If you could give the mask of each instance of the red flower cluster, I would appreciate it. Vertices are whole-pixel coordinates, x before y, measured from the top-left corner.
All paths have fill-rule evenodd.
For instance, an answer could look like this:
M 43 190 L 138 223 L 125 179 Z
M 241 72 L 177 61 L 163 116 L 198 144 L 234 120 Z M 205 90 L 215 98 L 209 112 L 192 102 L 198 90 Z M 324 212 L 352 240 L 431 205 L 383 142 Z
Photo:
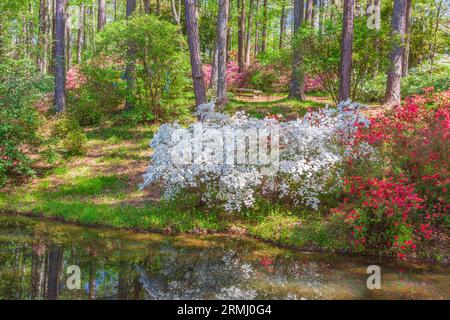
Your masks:
M 392 110 L 384 112 L 371 119 L 369 129 L 357 124 L 358 130 L 355 145 L 361 143 L 368 144 L 375 148 L 383 166 L 373 172 L 365 171 L 363 176 L 354 176 L 355 172 L 345 181 L 344 202 L 338 211 L 353 228 L 354 245 L 388 249 L 387 251 L 396 252 L 401 259 L 416 249 L 414 239 L 431 239 L 435 228 L 443 225 L 442 220 L 450 211 L 448 185 L 450 181 L 448 165 L 450 146 L 450 91 L 435 93 L 432 87 L 424 89 L 425 94 L 406 98 L 405 103 Z M 358 159 L 356 151 L 349 163 L 352 167 Z

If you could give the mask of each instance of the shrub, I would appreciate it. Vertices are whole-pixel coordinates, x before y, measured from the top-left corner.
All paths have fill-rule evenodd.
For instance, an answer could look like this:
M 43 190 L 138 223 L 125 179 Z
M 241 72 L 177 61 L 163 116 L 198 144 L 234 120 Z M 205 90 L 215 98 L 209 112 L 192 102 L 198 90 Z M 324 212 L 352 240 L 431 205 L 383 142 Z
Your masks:
M 53 126 L 50 140 L 50 144 L 58 144 L 58 149 L 57 147 L 58 152 L 68 156 L 81 155 L 85 153 L 86 149 L 87 138 L 77 121 L 69 116 L 64 116 L 58 119 L 57 119 Z M 49 151 L 53 158 L 54 156 L 51 151 L 54 149 L 50 148 Z
M 449 130 L 450 126 L 450 92 L 434 93 L 432 88 L 428 88 L 425 95 L 406 98 L 405 104 L 398 106 L 392 111 L 386 111 L 372 118 L 368 128 L 360 128 L 356 135 L 354 150 L 358 150 L 357 145 L 371 146 L 374 155 L 367 166 L 360 166 L 361 162 L 367 162 L 367 159 L 354 154 L 348 163 L 346 186 L 343 193 L 344 203 L 337 211 L 345 217 L 346 221 L 354 227 L 353 237 L 356 245 L 387 252 L 395 252 L 402 258 L 414 251 L 416 242 L 421 239 L 431 240 L 437 230 L 444 228 L 450 212 L 449 195 L 448 191 L 449 175 L 448 165 L 450 142 Z M 372 170 L 377 168 L 382 170 Z
M 39 88 L 40 78 L 32 63 L 27 60 L 13 60 L 5 58 L 0 65 L 0 176 L 0 186 L 4 184 L 8 177 L 20 175 L 24 174 L 29 175 L 33 173 L 30 160 L 24 151 L 27 147 L 31 146 L 37 143 L 36 131 L 38 127 L 38 116 L 33 104 L 39 92 Z
M 258 120 L 239 113 L 232 117 L 214 111 L 213 103 L 199 106 L 197 114 L 202 122 L 183 128 L 176 124 L 162 126 L 150 144 L 154 149 L 152 161 L 144 178 L 142 188 L 151 184 L 160 183 L 164 189 L 166 198 L 173 198 L 183 192 L 197 195 L 203 202 L 210 206 L 220 206 L 229 211 L 240 211 L 245 207 L 253 207 L 257 197 L 267 198 L 301 207 L 318 208 L 322 198 L 335 191 L 339 183 L 339 169 L 345 148 L 340 148 L 341 140 L 350 141 L 356 132 L 355 122 L 364 123 L 364 118 L 359 115 L 356 109 L 359 106 L 346 103 L 341 104 L 339 110 L 327 109 L 309 113 L 300 121 L 281 122 L 274 118 Z M 225 162 L 223 158 L 223 147 L 230 158 Z M 258 155 L 258 149 L 253 143 L 258 143 L 262 151 Z M 245 135 L 249 135 L 248 148 Z M 228 137 L 223 145 L 222 137 Z M 197 148 L 192 152 L 191 147 Z M 238 159 L 234 159 L 236 152 Z

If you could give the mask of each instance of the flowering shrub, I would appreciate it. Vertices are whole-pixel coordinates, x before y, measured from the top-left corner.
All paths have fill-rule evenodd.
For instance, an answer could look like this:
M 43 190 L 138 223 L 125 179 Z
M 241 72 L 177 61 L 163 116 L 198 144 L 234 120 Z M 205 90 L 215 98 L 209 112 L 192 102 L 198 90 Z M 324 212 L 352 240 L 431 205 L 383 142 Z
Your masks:
M 227 63 L 226 72 L 226 79 L 228 88 L 239 88 L 245 86 L 245 80 L 247 75 L 245 72 L 240 74 L 238 65 L 235 61 L 231 61 Z M 203 70 L 205 85 L 209 85 L 211 77 L 212 66 L 208 64 L 203 64 Z
M 347 223 L 353 226 L 353 242 L 359 247 L 368 246 L 390 252 L 395 252 L 402 258 L 416 249 L 415 241 L 421 239 L 430 240 L 437 229 L 445 227 L 445 221 L 448 217 L 450 206 L 448 202 L 448 189 L 449 177 L 448 164 L 450 145 L 449 135 L 450 121 L 450 91 L 435 94 L 433 88 L 424 88 L 425 95 L 406 98 L 403 105 L 397 106 L 394 110 L 381 113 L 370 120 L 370 126 L 358 129 L 352 150 L 358 150 L 357 145 L 369 145 L 375 152 L 376 156 L 371 164 L 370 171 L 366 171 L 359 176 L 351 176 L 346 179 L 344 191 L 344 204 L 335 211 L 343 215 Z M 366 161 L 353 155 L 350 164 L 354 169 L 356 161 Z M 374 170 L 378 167 L 382 167 L 380 171 Z
M 326 108 L 320 111 L 307 113 L 305 117 L 296 121 L 280 122 L 275 118 L 253 119 L 240 112 L 231 117 L 214 111 L 214 103 L 199 106 L 197 114 L 201 121 L 183 129 L 179 124 L 163 125 L 150 143 L 154 151 L 152 161 L 144 178 L 142 188 L 155 183 L 160 183 L 164 189 L 166 198 L 173 198 L 183 191 L 196 194 L 208 205 L 221 205 L 226 211 L 239 211 L 245 207 L 253 207 L 258 196 L 290 202 L 294 205 L 301 205 L 317 209 L 323 196 L 334 191 L 339 184 L 340 166 L 344 155 L 348 153 L 347 147 L 342 148 L 340 142 L 353 140 L 358 128 L 355 124 L 369 124 L 358 112 L 358 105 L 347 102 L 340 105 L 337 110 Z M 346 142 L 345 146 L 352 145 Z
M 67 71 L 66 78 L 66 89 L 69 90 L 74 90 L 78 89 L 83 85 L 86 83 L 87 79 L 85 75 L 81 71 L 79 66 L 76 66 L 71 68 Z

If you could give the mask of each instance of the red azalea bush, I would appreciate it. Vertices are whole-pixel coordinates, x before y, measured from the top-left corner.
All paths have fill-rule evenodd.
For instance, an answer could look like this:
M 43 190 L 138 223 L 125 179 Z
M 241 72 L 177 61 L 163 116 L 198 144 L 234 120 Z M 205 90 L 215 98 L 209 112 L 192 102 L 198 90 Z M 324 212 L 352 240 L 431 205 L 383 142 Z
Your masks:
M 450 91 L 434 93 L 432 88 L 427 88 L 424 95 L 406 98 L 404 104 L 379 114 L 370 120 L 369 128 L 360 127 L 357 134 L 356 145 L 363 144 L 371 146 L 375 150 L 376 160 L 371 160 L 370 170 L 364 169 L 360 171 L 365 173 L 356 176 L 358 164 L 367 160 L 353 158 L 348 169 L 351 173 L 344 183 L 344 202 L 335 212 L 343 217 L 347 223 L 353 228 L 352 243 L 359 248 L 367 248 L 396 253 L 402 258 L 416 250 L 416 240 L 431 240 L 437 231 L 448 228 L 450 206 L 449 202 L 448 185 L 450 180 L 448 167 L 450 144 Z

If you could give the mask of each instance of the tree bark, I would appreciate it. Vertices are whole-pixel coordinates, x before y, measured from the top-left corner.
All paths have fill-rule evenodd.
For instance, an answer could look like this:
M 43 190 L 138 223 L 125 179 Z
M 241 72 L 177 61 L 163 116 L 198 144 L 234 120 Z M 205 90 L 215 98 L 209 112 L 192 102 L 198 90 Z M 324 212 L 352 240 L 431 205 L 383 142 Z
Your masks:
M 136 50 L 135 45 L 131 40 L 128 44 L 127 62 L 125 76 L 127 83 L 127 90 L 125 106 L 125 110 L 131 110 L 134 105 L 133 100 L 133 95 L 135 83 L 135 54 Z M 127 20 L 135 11 L 136 9 L 136 0 L 127 0 L 126 5 L 126 16 Z
M 285 22 L 286 18 L 286 12 L 285 7 L 286 5 L 285 0 L 282 0 L 282 4 L 280 22 L 280 28 L 279 45 L 279 49 L 282 49 L 284 44 L 284 37 L 286 26 Z
M 301 48 L 300 44 L 296 43 L 296 38 L 299 29 L 303 23 L 304 4 L 304 0 L 294 0 L 294 27 L 293 50 L 293 55 L 292 72 L 290 86 L 289 98 L 296 98 L 301 100 L 305 100 L 304 85 L 303 60 Z
M 313 16 L 313 10 L 312 3 L 313 5 L 313 0 L 306 0 L 305 20 L 308 24 L 309 25 L 311 25 L 312 20 Z
M 85 8 L 83 3 L 81 3 L 79 9 L 79 22 L 77 40 L 77 62 L 79 65 L 82 61 L 82 56 L 84 45 L 84 38 L 85 32 L 84 28 L 85 18 Z
M 238 57 L 239 71 L 240 73 L 244 72 L 245 66 L 245 0 L 238 0 L 238 8 L 239 12 L 238 25 Z
M 254 0 L 256 1 L 255 5 L 256 9 L 255 16 L 255 32 L 254 51 L 254 58 L 256 59 L 260 49 L 259 42 L 259 16 L 260 0 Z
M 102 31 L 104 27 L 106 24 L 106 0 L 99 0 L 98 3 L 98 19 L 97 28 L 98 32 Z
M 246 67 L 250 64 L 251 58 L 251 43 L 253 24 L 253 16 L 254 4 L 254 0 L 249 0 L 249 11 L 248 16 L 247 33 L 246 37 L 245 56 L 245 63 Z
M 224 106 L 227 102 L 227 94 L 226 71 L 227 36 L 228 22 L 229 0 L 218 0 L 219 4 L 218 13 L 217 36 L 217 52 L 218 68 L 217 91 L 217 105 L 220 111 L 222 111 Z
M 45 74 L 47 70 L 47 50 L 48 46 L 47 35 L 48 24 L 47 15 L 47 11 L 48 7 L 47 0 L 40 0 L 39 13 L 39 24 L 38 47 L 38 54 L 37 63 L 39 70 L 41 74 Z
M 207 99 L 201 60 L 197 17 L 195 0 L 184 0 L 185 8 L 186 29 L 187 33 L 190 53 L 190 57 L 191 67 L 194 89 L 196 100 L 196 106 L 207 103 Z
M 150 0 L 143 0 L 144 6 L 144 11 L 146 14 L 150 14 L 151 12 L 151 7 Z M 172 0 L 172 4 L 174 1 L 175 0 Z
M 72 65 L 72 36 L 71 27 L 69 24 L 70 19 L 71 19 L 69 10 L 66 10 L 66 18 L 65 22 L 66 36 L 66 58 L 67 62 L 66 66 L 66 70 L 70 69 Z
M 355 8 L 355 0 L 344 0 L 343 22 L 341 44 L 340 74 L 339 85 L 339 89 L 338 102 L 344 101 L 350 98 L 351 90 L 352 57 L 353 37 L 354 20 Z
M 409 64 L 410 42 L 411 32 L 410 34 L 411 25 L 410 25 L 412 6 L 412 0 L 406 0 L 406 4 L 405 37 L 405 44 L 403 49 L 402 60 L 402 77 L 406 77 L 408 74 Z
M 54 60 L 55 70 L 55 110 L 57 113 L 65 111 L 65 20 L 65 10 L 66 0 L 56 0 L 55 32 L 55 56 Z
M 263 2 L 263 16 L 262 35 L 261 51 L 264 52 L 266 51 L 267 47 L 267 39 L 268 19 L 268 2 L 269 1 L 265 0 Z
M 402 58 L 405 30 L 406 4 L 406 0 L 395 0 L 392 19 L 391 31 L 392 45 L 390 56 L 390 65 L 387 74 L 387 79 L 386 92 L 384 102 L 385 106 L 389 107 L 400 104 L 401 100 L 401 86 L 400 82 L 402 70 Z

